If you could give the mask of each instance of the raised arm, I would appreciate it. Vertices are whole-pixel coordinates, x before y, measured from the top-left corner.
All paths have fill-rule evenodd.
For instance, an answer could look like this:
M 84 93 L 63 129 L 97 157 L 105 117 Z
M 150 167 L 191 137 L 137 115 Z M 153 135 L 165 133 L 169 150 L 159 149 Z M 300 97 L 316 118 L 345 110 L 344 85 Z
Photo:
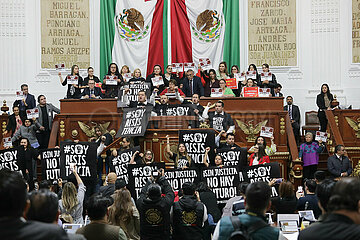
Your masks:
M 174 156 L 173 155 L 173 153 L 170 148 L 169 135 L 166 135 L 167 141 L 167 143 L 166 150 L 170 157 Z
M 208 158 L 208 154 L 210 150 L 210 147 L 207 147 L 205 150 L 205 154 L 203 160 L 203 164 L 207 167 L 209 167 L 209 163 L 207 162 Z

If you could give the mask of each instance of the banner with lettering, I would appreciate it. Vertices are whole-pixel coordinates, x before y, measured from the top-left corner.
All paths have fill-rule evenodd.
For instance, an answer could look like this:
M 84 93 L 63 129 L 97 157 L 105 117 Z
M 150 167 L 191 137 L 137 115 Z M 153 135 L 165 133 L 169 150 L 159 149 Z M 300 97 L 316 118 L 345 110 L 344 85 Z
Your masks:
M 182 188 L 181 187 L 184 182 L 192 182 L 196 184 L 198 183 L 200 179 L 200 175 L 197 169 L 183 169 L 185 170 L 177 169 L 167 169 L 165 172 L 165 177 L 169 182 L 174 191 L 178 191 Z
M 0 170 L 5 168 L 9 169 L 13 171 L 18 171 L 16 172 L 22 173 L 21 170 L 21 164 L 18 160 L 18 149 L 14 148 L 10 149 L 4 150 L 0 150 Z
M 117 156 L 116 157 L 112 156 L 110 159 L 109 166 L 111 172 L 115 172 L 117 176 L 118 179 L 123 179 L 128 185 L 129 180 L 128 179 L 128 164 L 129 164 L 132 157 L 136 151 L 140 151 L 140 145 L 136 147 L 132 148 L 120 151 L 119 151 Z
M 60 174 L 62 179 L 67 179 L 72 173 L 71 166 L 74 165 L 76 166 L 77 172 L 82 179 L 87 179 L 96 178 L 97 174 L 96 172 L 97 150 L 97 144 L 94 142 L 81 142 L 77 143 L 73 142 L 60 142 Z
M 152 107 L 146 106 L 148 107 L 138 108 L 124 108 L 123 111 L 123 118 L 121 123 L 120 128 L 116 136 L 117 138 L 120 137 L 127 137 L 144 136 L 145 133 L 147 128 L 148 122 L 149 119 L 151 115 Z
M 217 154 L 218 154 L 222 157 L 224 166 L 239 166 L 239 164 L 241 161 L 241 152 L 240 150 L 224 149 L 217 149 Z
M 60 150 L 59 148 L 56 148 L 52 149 L 45 149 L 40 151 L 41 161 L 42 179 L 45 180 L 56 180 L 60 178 Z

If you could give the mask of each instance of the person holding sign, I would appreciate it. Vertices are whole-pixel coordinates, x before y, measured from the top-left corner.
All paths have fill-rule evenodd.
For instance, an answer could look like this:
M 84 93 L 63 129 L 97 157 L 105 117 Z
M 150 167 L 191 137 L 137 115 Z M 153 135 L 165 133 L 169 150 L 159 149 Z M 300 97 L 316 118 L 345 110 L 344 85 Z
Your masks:
M 235 97 L 235 95 L 232 90 L 232 89 L 226 86 L 226 81 L 223 79 L 222 78 L 219 82 L 220 88 L 222 89 L 223 97 Z
M 131 72 L 128 66 L 126 65 L 124 65 L 121 67 L 120 74 L 124 77 L 125 74 L 127 73 L 131 73 Z
M 81 89 L 83 85 L 83 80 L 79 73 L 79 69 L 78 65 L 73 65 L 71 68 L 71 74 L 67 75 L 63 81 L 61 72 L 58 73 L 59 78 L 62 85 L 63 86 L 68 85 L 67 94 L 66 93 L 66 98 L 71 99 L 79 99 L 81 96 Z M 76 76 L 78 79 L 78 84 L 68 84 L 68 78 L 72 76 Z
M 40 146 L 38 141 L 36 137 L 36 132 L 41 126 L 37 120 L 36 119 L 36 118 L 31 119 L 27 119 L 24 121 L 24 125 L 20 126 L 19 130 L 15 132 L 15 133 L 11 139 L 13 143 L 17 140 L 21 138 L 27 138 L 33 148 L 37 148 Z M 34 125 L 33 123 L 34 121 Z
M 206 97 L 210 97 L 211 93 L 211 89 L 214 88 L 220 88 L 219 81 L 216 76 L 216 72 L 214 69 L 210 69 L 207 76 L 206 72 L 205 74 L 201 68 L 202 73 L 201 71 L 203 77 L 205 81 L 204 92 L 204 96 Z
M 232 119 L 230 114 L 224 112 L 224 102 L 220 100 L 215 104 L 215 111 L 209 113 L 209 109 L 212 104 L 209 102 L 205 108 L 202 116 L 204 119 L 208 119 L 210 124 L 210 128 L 213 128 L 218 131 L 222 131 L 223 130 L 227 132 L 225 133 L 232 133 L 235 129 L 235 125 Z
M 224 80 L 228 78 L 229 73 L 228 72 L 227 64 L 224 60 L 223 62 L 220 62 L 218 69 L 216 73 L 216 75 L 217 79 L 222 80 L 220 79 L 224 79 Z
M 11 132 L 11 138 L 15 133 L 15 132 L 19 130 L 20 126 L 22 126 L 25 120 L 26 116 L 22 113 L 20 111 L 18 106 L 13 106 L 13 114 L 10 115 L 8 119 L 8 123 L 6 127 L 6 129 L 3 133 L 3 137 L 7 135 L 10 130 Z
M 187 152 L 186 147 L 183 143 L 179 143 L 177 148 L 177 152 L 175 153 L 171 151 L 170 146 L 169 136 L 168 135 L 166 136 L 167 140 L 167 144 L 166 149 L 167 153 L 172 161 L 174 161 L 175 165 L 175 168 L 184 169 L 186 169 L 192 167 L 192 160 L 190 156 L 189 156 Z
M 13 105 L 14 108 L 15 106 L 19 107 L 20 112 L 25 115 L 27 109 L 31 109 L 35 108 L 36 104 L 34 95 L 30 94 L 28 91 L 28 85 L 26 84 L 22 84 L 21 86 L 21 90 L 23 93 L 23 98 L 20 100 L 16 100 Z
M 249 166 L 259 165 L 261 164 L 270 163 L 270 159 L 265 152 L 265 148 L 264 145 L 255 145 L 253 149 L 255 151 L 250 155 L 249 160 Z
M 250 78 L 246 80 L 246 84 L 245 87 L 242 88 L 240 96 L 243 97 L 245 97 L 245 94 L 244 93 L 247 87 L 251 88 L 256 87 L 256 86 L 253 79 Z
M 147 76 L 146 81 L 151 83 L 151 89 L 153 92 L 154 88 L 158 89 L 158 91 L 162 92 L 168 85 L 168 81 L 164 75 L 162 73 L 162 69 L 160 65 L 156 64 L 153 68 L 153 73 Z M 151 80 L 154 78 L 158 78 L 162 79 L 163 83 L 164 84 L 158 85 L 154 85 L 153 81 Z
M 160 96 L 163 95 L 170 93 L 174 93 L 176 95 L 178 93 L 181 95 L 179 96 L 185 97 L 185 95 L 182 90 L 177 87 L 177 83 L 176 80 L 172 79 L 170 79 L 169 83 L 169 87 L 168 87 L 161 92 L 160 95 Z
M 255 83 L 256 84 L 259 82 L 261 82 L 261 77 L 259 73 L 258 72 L 257 68 L 255 64 L 250 64 L 248 68 L 248 71 L 254 71 L 256 72 L 256 76 Z
M 170 81 L 171 79 L 175 79 L 178 85 L 180 83 L 179 74 L 179 73 L 177 70 L 176 73 L 173 73 L 172 70 L 172 65 L 168 65 L 166 68 L 166 71 L 164 75 L 167 80 Z
M 305 140 L 307 141 L 300 146 L 299 159 L 303 161 L 303 178 L 309 179 L 313 179 L 314 178 L 314 174 L 317 170 L 318 163 L 319 159 L 319 155 L 324 149 L 325 148 L 323 143 L 322 140 L 319 140 L 319 145 L 317 142 L 313 142 L 313 135 L 311 132 L 307 132 L 305 136 Z
M 64 184 L 62 195 L 62 199 L 59 200 L 59 207 L 61 215 L 61 218 L 70 220 L 67 222 L 78 224 L 84 224 L 83 217 L 83 203 L 85 195 L 86 188 L 76 170 L 75 164 L 72 168 L 72 171 L 76 179 L 78 186 L 78 191 L 75 186 L 72 182 L 68 182 Z
M 91 67 L 90 66 L 87 70 L 88 76 L 84 78 L 83 84 L 84 86 L 88 86 L 89 79 L 90 80 L 94 80 L 96 84 L 97 83 L 100 83 L 100 81 L 98 77 L 94 75 L 94 69 Z
M 138 151 L 135 152 L 132 157 L 129 163 L 130 164 L 142 164 L 149 165 L 153 163 L 154 161 L 154 153 L 150 150 L 148 150 L 144 152 L 146 153 L 141 153 Z
M 264 73 L 269 73 L 271 74 L 271 80 L 266 80 L 262 81 L 262 80 L 258 82 L 258 86 L 261 88 L 270 88 L 271 90 L 271 94 L 275 93 L 274 92 L 274 88 L 275 88 L 277 84 L 276 77 L 274 74 L 270 73 L 269 69 L 269 64 L 265 63 L 262 65 L 262 69 Z
M 317 98 L 316 103 L 319 109 L 318 112 L 318 116 L 320 124 L 320 131 L 322 132 L 326 132 L 327 128 L 327 123 L 328 121 L 325 112 L 327 110 L 331 110 L 331 103 L 333 100 L 334 99 L 332 93 L 331 95 L 330 90 L 328 84 L 322 84 L 321 89 L 321 93 L 317 95 Z
M 211 147 L 207 147 L 205 150 L 205 154 L 203 160 L 203 164 L 207 167 L 209 167 L 209 162 L 210 162 L 208 154 L 211 149 L 209 148 Z M 222 158 L 218 153 L 215 157 L 214 162 L 216 167 L 221 167 L 219 168 L 223 167 L 223 160 Z
M 125 89 L 125 95 L 124 100 L 126 105 L 131 108 L 142 107 L 150 106 L 154 106 L 155 102 L 155 96 L 158 91 L 158 89 L 155 89 L 150 97 L 149 102 L 148 102 L 146 97 L 146 93 L 144 90 L 140 90 L 138 93 L 138 101 L 130 101 L 128 95 L 129 89 Z
M 270 138 L 271 142 L 271 147 L 267 146 L 266 139 L 264 137 L 260 136 L 258 136 L 255 141 L 254 147 L 253 145 L 248 151 L 249 153 L 253 153 L 256 145 L 263 145 L 265 147 L 265 151 L 266 155 L 270 156 L 274 154 L 277 150 L 276 148 L 276 144 L 274 142 L 274 137 L 272 137 Z
M 124 81 L 122 76 L 119 72 L 119 69 L 116 63 L 111 63 L 108 68 L 108 70 L 107 75 L 104 76 L 103 80 L 102 89 L 105 90 L 105 98 L 114 98 L 118 96 L 118 94 L 120 87 L 124 85 Z M 107 76 L 112 77 L 112 78 L 116 79 L 116 84 L 114 85 L 110 84 L 106 84 L 107 80 L 106 81 Z
M 84 90 L 81 96 L 82 96 L 81 99 L 100 99 L 104 98 L 104 96 L 101 90 L 101 88 L 95 86 L 95 81 L 94 79 L 90 79 L 89 81 L 88 79 L 88 87 L 84 89 Z
M 231 68 L 231 72 L 230 73 L 229 78 L 236 78 L 238 81 L 238 87 L 237 89 L 233 89 L 233 91 L 236 97 L 240 97 L 242 87 L 245 85 L 246 81 L 246 77 L 245 77 L 243 82 L 237 77 L 241 74 L 238 66 L 237 65 L 233 65 Z M 245 84 L 244 82 L 245 80 Z

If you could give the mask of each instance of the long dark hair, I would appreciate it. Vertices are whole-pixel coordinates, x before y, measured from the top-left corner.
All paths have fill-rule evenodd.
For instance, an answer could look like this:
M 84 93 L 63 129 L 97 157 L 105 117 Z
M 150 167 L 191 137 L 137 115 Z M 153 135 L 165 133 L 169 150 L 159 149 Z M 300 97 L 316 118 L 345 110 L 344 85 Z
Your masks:
M 258 160 L 262 159 L 264 156 L 268 156 L 267 155 L 265 151 L 265 146 L 260 144 L 261 145 L 257 145 L 258 147 Z
M 258 72 L 257 69 L 256 65 L 254 64 L 250 64 L 248 68 L 248 71 L 250 71 L 250 66 L 254 66 L 253 67 L 256 72 Z
M 210 73 L 212 72 L 215 76 L 215 78 L 213 79 L 217 80 L 216 73 L 217 72 L 213 69 L 210 69 L 208 75 L 209 73 L 209 80 L 210 78 Z
M 263 138 L 264 142 L 263 144 L 265 148 L 267 146 L 266 139 L 264 137 L 260 136 L 258 136 L 255 141 L 255 144 L 253 145 L 257 145 L 258 144 L 258 140 L 259 138 Z
M 71 69 L 71 75 L 74 75 L 74 71 L 75 67 L 78 67 L 79 69 L 78 64 L 77 66 L 76 64 L 72 66 Z M 80 72 L 79 70 L 78 73 L 75 75 L 79 76 L 79 72 Z
M 115 63 L 110 63 L 108 67 L 108 70 L 107 75 L 111 75 L 111 71 L 110 68 L 111 70 L 111 65 L 115 65 L 116 67 L 115 75 L 119 76 L 120 75 L 118 65 Z
M 331 99 L 331 95 L 329 86 L 327 85 L 329 84 L 324 83 L 323 85 L 322 83 L 321 90 L 321 95 L 324 96 L 324 94 L 322 90 L 323 86 L 326 86 L 327 88 L 327 93 L 326 93 L 328 98 Z
M 155 64 L 153 68 L 153 70 L 152 74 L 156 74 L 154 73 L 154 69 L 157 65 L 160 69 L 160 73 L 158 74 L 162 75 L 163 73 L 162 74 L 162 69 L 161 65 L 157 64 Z
M 240 72 L 239 67 L 237 65 L 233 65 L 233 67 L 232 65 L 230 71 L 232 74 L 232 69 L 235 68 L 236 68 L 238 73 Z

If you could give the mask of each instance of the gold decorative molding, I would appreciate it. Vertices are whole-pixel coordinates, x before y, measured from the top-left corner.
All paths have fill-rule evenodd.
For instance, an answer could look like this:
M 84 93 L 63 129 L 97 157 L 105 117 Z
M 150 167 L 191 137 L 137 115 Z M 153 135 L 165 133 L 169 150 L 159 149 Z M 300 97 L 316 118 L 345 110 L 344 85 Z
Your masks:
M 4 121 L 2 123 L 2 132 L 4 133 L 6 131 L 7 123 L 8 122 Z
M 78 136 L 78 132 L 75 128 L 74 131 L 73 129 L 71 133 L 73 138 L 76 138 Z
M 60 133 L 60 137 L 62 137 L 62 139 L 65 135 L 65 123 L 62 119 L 60 122 L 60 128 L 59 129 Z
M 276 153 L 272 154 L 272 156 L 281 155 L 288 155 L 291 153 L 287 152 L 274 152 Z
M 153 136 L 152 141 L 155 142 L 159 142 L 158 134 L 157 133 L 153 133 Z
M 285 120 L 282 116 L 282 118 L 280 118 L 280 134 L 283 135 L 285 134 Z
M 359 118 L 356 120 L 352 119 L 348 117 L 345 117 L 346 120 L 349 125 L 354 131 L 357 138 L 360 138 L 360 118 Z
M 335 122 L 338 127 L 339 124 L 339 117 L 338 116 L 334 116 Z

